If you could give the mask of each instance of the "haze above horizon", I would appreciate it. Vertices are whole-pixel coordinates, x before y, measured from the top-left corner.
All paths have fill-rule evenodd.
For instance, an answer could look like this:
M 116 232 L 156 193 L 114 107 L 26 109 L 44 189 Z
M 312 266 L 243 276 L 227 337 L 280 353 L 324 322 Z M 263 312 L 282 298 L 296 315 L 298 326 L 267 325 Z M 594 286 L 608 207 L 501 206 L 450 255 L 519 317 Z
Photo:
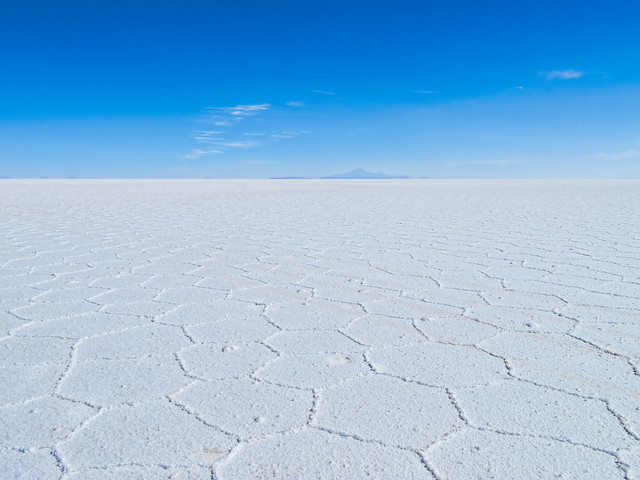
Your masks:
M 507 2 L 328 1 L 315 3 L 294 1 L 176 2 L 42 2 L 26 0 L 0 6 L 0 40 L 6 46 L 0 66 L 0 177 L 199 178 L 323 177 L 360 168 L 393 176 L 501 178 L 640 178 L 640 173 L 640 5 L 631 1 L 602 4 L 569 1 Z

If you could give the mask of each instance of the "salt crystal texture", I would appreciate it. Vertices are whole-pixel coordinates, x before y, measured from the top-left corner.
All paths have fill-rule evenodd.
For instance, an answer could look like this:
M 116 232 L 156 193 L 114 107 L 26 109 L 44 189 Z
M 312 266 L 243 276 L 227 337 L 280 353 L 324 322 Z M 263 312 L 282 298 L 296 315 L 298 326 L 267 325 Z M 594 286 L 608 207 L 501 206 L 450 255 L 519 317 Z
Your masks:
M 411 180 L 237 181 L 0 180 L 0 477 L 56 479 L 401 479 L 640 479 L 640 181 L 415 181 Z

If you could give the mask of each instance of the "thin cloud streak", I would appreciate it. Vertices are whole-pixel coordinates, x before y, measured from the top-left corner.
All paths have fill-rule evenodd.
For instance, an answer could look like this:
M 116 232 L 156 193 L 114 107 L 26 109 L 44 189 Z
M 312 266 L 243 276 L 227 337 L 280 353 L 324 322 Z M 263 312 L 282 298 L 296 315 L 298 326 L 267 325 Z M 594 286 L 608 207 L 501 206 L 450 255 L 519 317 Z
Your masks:
M 215 155 L 225 153 L 221 150 L 208 150 L 196 149 L 192 149 L 189 153 L 184 155 L 180 155 L 179 158 L 184 159 L 195 159 L 200 158 L 206 156 Z
M 222 147 L 235 148 L 249 148 L 258 146 L 260 143 L 252 141 L 217 141 L 219 142 L 214 142 L 214 144 Z
M 279 132 L 275 132 L 270 135 L 271 138 L 281 139 L 285 139 L 294 138 L 300 135 L 306 134 L 311 132 L 309 132 L 304 130 L 297 132 L 285 131 Z
M 575 79 L 581 78 L 585 72 L 568 69 L 567 70 L 543 72 L 543 74 L 547 80 L 560 79 L 564 80 Z
M 199 131 L 192 134 L 191 138 L 201 142 L 210 143 L 221 140 L 222 139 L 218 136 L 224 132 L 218 131 Z
M 265 103 L 264 104 L 244 105 L 238 105 L 231 107 L 208 107 L 206 110 L 210 111 L 217 114 L 223 114 L 230 115 L 235 117 L 240 118 L 248 116 L 252 116 L 262 111 L 268 110 L 272 105 Z

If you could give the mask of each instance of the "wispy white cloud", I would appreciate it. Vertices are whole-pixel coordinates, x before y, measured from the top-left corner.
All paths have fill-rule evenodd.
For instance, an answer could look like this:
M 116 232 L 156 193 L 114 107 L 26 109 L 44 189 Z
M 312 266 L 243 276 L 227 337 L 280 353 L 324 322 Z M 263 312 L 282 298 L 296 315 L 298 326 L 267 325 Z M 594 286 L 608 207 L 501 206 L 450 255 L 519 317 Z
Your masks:
M 428 90 L 417 90 L 413 92 L 415 93 L 422 94 L 432 94 L 437 93 L 436 91 Z
M 220 135 L 223 133 L 220 131 L 208 131 L 200 131 L 194 132 L 191 136 L 191 138 L 201 142 L 210 143 L 221 140 Z
M 302 107 L 306 105 L 302 102 L 298 101 L 288 101 L 284 103 L 286 104 L 285 105 L 292 107 Z
M 542 74 L 547 80 L 560 79 L 564 80 L 581 78 L 584 74 L 584 72 L 570 69 L 565 70 L 553 71 L 546 72 L 542 72 Z
M 309 133 L 311 133 L 307 131 L 303 130 L 302 131 L 294 132 L 288 131 L 276 132 L 272 132 L 270 135 L 271 138 L 280 139 L 285 139 L 297 137 L 297 136 Z
M 240 122 L 247 117 L 253 117 L 270 109 L 271 105 L 267 103 L 250 105 L 238 105 L 231 107 L 211 107 L 206 109 L 205 122 L 222 128 L 211 130 L 201 130 L 193 132 L 189 137 L 201 144 L 206 144 L 207 147 L 191 149 L 187 154 L 178 157 L 184 159 L 193 159 L 216 154 L 221 154 L 233 149 L 241 149 L 257 147 L 269 143 L 273 143 L 285 139 L 289 139 L 309 132 L 303 130 L 299 131 L 268 131 L 264 132 L 256 131 L 247 131 L 243 132 L 240 126 Z M 292 106 L 302 106 L 302 102 L 286 102 Z M 257 124 L 253 122 L 248 122 L 255 128 Z
M 513 88 L 518 89 L 524 89 L 524 86 L 516 86 Z
M 640 159 L 640 150 L 632 149 L 626 150 L 614 153 L 599 153 L 587 156 L 587 158 L 592 159 L 596 159 L 606 161 L 616 161 L 623 160 Z
M 333 96 L 335 95 L 335 92 L 320 90 L 312 90 L 312 92 L 324 95 L 328 95 Z
M 179 158 L 184 159 L 196 159 L 201 157 L 219 154 L 225 153 L 221 150 L 210 150 L 196 149 L 192 149 L 189 153 L 179 156 Z
M 267 103 L 262 104 L 244 105 L 238 105 L 230 107 L 208 107 L 204 110 L 207 112 L 206 119 L 215 126 L 222 127 L 231 126 L 237 123 L 241 120 L 247 117 L 253 116 L 270 109 L 271 105 Z
M 230 115 L 239 118 L 256 115 L 258 113 L 262 111 L 268 110 L 272 105 L 265 103 L 264 104 L 242 105 L 238 105 L 231 107 L 210 107 L 206 109 L 214 113 Z
M 219 141 L 214 143 L 220 147 L 237 148 L 248 148 L 255 147 L 261 144 L 257 142 L 253 141 Z

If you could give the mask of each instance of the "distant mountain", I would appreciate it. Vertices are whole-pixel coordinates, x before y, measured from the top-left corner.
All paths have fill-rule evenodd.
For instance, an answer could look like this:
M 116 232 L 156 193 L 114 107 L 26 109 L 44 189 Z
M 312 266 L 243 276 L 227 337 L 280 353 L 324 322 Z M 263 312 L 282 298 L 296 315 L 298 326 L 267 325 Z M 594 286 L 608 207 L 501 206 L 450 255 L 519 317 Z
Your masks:
M 352 171 L 344 173 L 322 177 L 322 179 L 407 179 L 412 177 L 406 176 L 398 176 L 390 175 L 383 173 L 374 173 L 367 171 L 363 169 L 357 169 Z

